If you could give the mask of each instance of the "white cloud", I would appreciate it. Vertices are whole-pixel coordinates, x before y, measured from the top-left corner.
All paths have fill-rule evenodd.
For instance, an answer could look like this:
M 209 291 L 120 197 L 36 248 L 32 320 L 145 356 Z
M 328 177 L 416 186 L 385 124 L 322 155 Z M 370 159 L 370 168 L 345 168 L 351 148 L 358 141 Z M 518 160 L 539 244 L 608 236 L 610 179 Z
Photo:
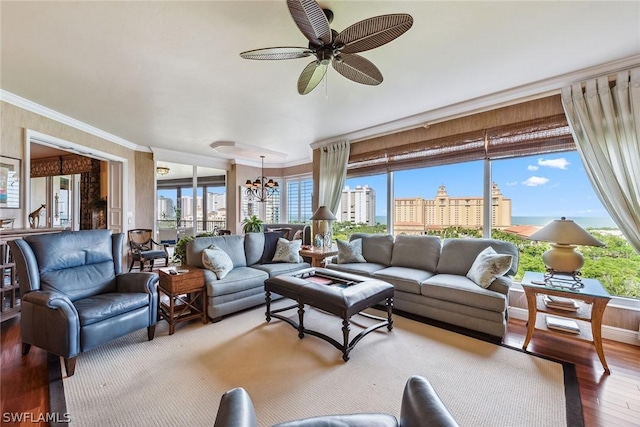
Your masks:
M 535 187 L 537 186 L 544 185 L 549 182 L 549 179 L 542 177 L 535 176 L 531 176 L 521 184 L 531 187 Z
M 550 159 L 546 159 L 540 158 L 538 161 L 538 165 L 552 168 L 563 169 L 563 170 L 568 168 L 567 167 L 570 163 L 564 158 Z
M 530 171 L 535 171 L 539 169 L 539 167 L 535 165 L 530 165 L 526 168 Z

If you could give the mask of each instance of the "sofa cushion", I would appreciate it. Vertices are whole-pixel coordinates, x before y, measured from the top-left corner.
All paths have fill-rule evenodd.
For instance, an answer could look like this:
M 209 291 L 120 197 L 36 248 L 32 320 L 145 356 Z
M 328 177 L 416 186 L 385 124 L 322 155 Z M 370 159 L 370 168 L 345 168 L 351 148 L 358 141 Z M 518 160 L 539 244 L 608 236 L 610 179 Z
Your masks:
M 244 243 L 245 237 L 242 235 L 223 235 L 225 236 L 201 237 L 197 237 L 193 240 L 187 243 L 186 248 L 186 256 L 187 264 L 201 268 L 205 268 L 202 262 L 202 251 L 206 248 L 213 244 L 227 253 L 233 262 L 234 268 L 247 266 L 245 254 Z
M 391 262 L 390 266 L 405 267 L 435 272 L 440 254 L 441 248 L 441 242 L 439 237 L 422 235 L 418 236 L 404 235 L 397 235 L 393 247 Z
M 214 273 L 218 279 L 223 279 L 233 268 L 233 262 L 226 252 L 214 245 L 212 245 L 202 251 L 202 260 L 203 266 Z
M 393 284 L 396 290 L 416 294 L 420 294 L 420 284 L 434 275 L 435 274 L 428 271 L 417 269 L 402 267 L 390 267 L 373 272 L 372 276 L 376 278 Z
M 437 267 L 437 273 L 465 276 L 471 267 L 478 254 L 487 247 L 490 246 L 498 253 L 512 255 L 512 263 L 507 275 L 516 275 L 518 268 L 518 249 L 514 244 L 504 241 L 492 239 L 458 238 L 452 238 L 443 240 L 441 252 Z
M 350 273 L 358 275 L 371 276 L 375 271 L 382 270 L 388 266 L 372 263 L 361 263 L 339 264 L 328 263 L 325 267 L 329 269 Z
M 300 263 L 283 263 L 261 264 L 255 265 L 251 267 L 265 272 L 271 277 L 281 274 L 295 272 L 302 269 L 311 267 L 310 263 L 304 262 Z
M 250 267 L 236 267 L 228 273 L 225 278 L 218 280 L 213 272 L 206 270 L 204 271 L 205 279 L 205 284 L 207 288 L 207 296 L 213 296 L 230 294 L 258 287 L 263 287 L 265 281 L 269 276 L 266 272 Z
M 260 261 L 261 264 L 265 264 L 273 262 L 273 258 L 275 254 L 277 246 L 278 240 L 284 237 L 287 232 L 283 230 L 278 231 L 264 232 L 264 246 L 261 260 Z
M 393 236 L 386 234 L 353 233 L 350 237 L 350 241 L 360 238 L 362 239 L 362 253 L 367 262 L 384 265 L 386 267 L 391 266 L 391 261 L 394 242 Z
M 303 262 L 302 258 L 299 254 L 302 242 L 301 240 L 290 241 L 282 237 L 278 239 L 274 255 L 272 259 L 273 263 L 299 263 Z
M 292 229 L 288 227 L 272 228 L 267 227 L 266 232 L 281 232 L 283 233 L 282 237 L 288 240 L 293 240 L 293 236 Z
M 442 274 L 438 274 L 424 281 L 421 287 L 421 294 L 427 297 L 448 301 L 468 306 L 499 312 L 505 312 L 507 305 L 507 300 L 506 296 L 500 293 L 479 287 L 474 282 L 463 275 Z
M 338 264 L 356 263 L 363 263 L 367 261 L 362 254 L 362 239 L 356 239 L 349 242 L 343 240 L 337 239 L 336 241 L 338 250 L 337 261 Z
M 495 250 L 489 246 L 482 251 L 476 258 L 472 266 L 465 276 L 478 285 L 484 288 L 488 288 L 491 283 L 498 277 L 503 276 L 511 267 L 512 255 L 497 254 Z
M 265 239 L 264 233 L 246 233 L 244 236 L 244 244 L 246 260 L 246 266 L 252 266 L 260 263 L 264 251 Z

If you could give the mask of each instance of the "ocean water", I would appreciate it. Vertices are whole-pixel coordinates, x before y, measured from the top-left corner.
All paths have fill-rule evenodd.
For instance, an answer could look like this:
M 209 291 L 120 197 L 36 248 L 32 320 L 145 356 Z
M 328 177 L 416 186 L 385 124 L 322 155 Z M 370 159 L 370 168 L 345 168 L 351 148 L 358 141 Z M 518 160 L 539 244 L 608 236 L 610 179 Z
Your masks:
M 571 217 L 567 219 L 571 219 L 583 228 L 609 228 L 618 229 L 618 227 L 612 219 L 605 217 Z M 543 226 L 555 219 L 560 219 L 556 217 L 532 216 L 512 216 L 512 225 L 522 225 Z M 386 216 L 376 216 L 376 221 L 382 224 L 386 224 Z
M 613 228 L 617 229 L 618 227 L 611 218 L 603 217 L 567 217 L 584 228 Z M 512 216 L 512 225 L 524 225 L 543 226 L 549 223 L 555 219 L 560 219 L 556 217 L 520 216 Z

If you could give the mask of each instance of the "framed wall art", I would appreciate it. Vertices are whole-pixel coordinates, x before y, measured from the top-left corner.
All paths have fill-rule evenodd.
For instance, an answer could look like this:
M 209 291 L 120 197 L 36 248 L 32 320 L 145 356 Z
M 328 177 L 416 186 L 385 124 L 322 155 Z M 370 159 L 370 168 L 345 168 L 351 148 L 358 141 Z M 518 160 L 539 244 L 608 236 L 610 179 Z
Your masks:
M 0 208 L 20 208 L 21 190 L 21 160 L 4 156 L 0 156 Z

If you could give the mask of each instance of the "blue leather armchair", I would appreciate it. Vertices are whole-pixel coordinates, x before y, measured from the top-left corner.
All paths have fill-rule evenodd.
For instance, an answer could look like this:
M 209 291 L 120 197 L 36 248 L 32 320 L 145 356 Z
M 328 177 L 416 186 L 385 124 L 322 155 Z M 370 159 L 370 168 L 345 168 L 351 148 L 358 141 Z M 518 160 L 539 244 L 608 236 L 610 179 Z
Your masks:
M 64 231 L 60 233 L 30 236 L 9 242 L 16 265 L 22 301 L 21 316 L 22 354 L 26 356 L 33 345 L 64 358 L 67 375 L 72 376 L 75 370 L 76 355 L 147 326 L 149 340 L 153 340 L 157 318 L 158 297 L 157 290 L 158 274 L 144 272 L 122 273 L 122 253 L 124 234 L 112 234 L 110 230 L 88 230 L 84 231 Z
M 427 379 L 420 376 L 414 375 L 408 379 L 404 389 L 399 420 L 394 415 L 379 413 L 370 413 L 320 416 L 291 421 L 275 425 L 274 427 L 369 427 L 373 426 L 382 427 L 418 427 L 422 426 L 437 427 L 457 427 L 458 425 L 440 399 Z M 238 387 L 228 391 L 222 396 L 217 415 L 213 427 L 257 427 L 258 423 L 251 398 L 243 388 Z

